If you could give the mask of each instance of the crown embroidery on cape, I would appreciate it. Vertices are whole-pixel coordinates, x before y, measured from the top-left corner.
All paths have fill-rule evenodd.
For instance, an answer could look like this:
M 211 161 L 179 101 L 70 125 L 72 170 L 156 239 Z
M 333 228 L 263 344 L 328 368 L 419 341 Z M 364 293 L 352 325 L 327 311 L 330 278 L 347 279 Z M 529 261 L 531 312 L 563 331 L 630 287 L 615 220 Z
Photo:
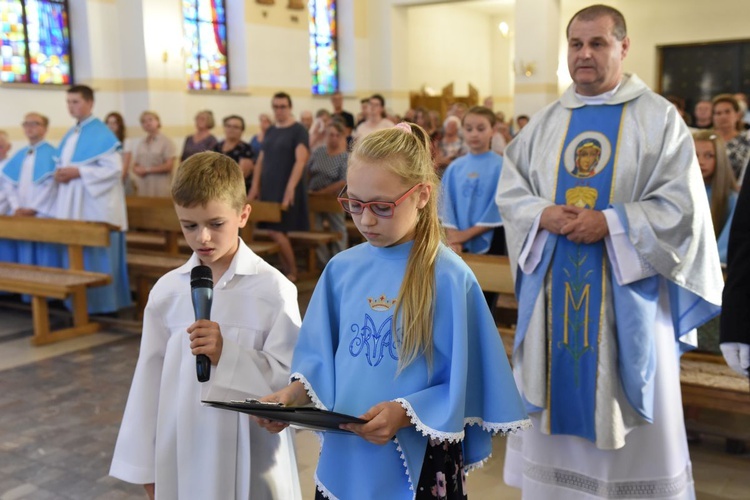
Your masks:
M 368 297 L 368 302 L 371 309 L 377 311 L 385 311 L 389 309 L 396 304 L 396 299 L 388 300 L 384 294 L 376 299 Z

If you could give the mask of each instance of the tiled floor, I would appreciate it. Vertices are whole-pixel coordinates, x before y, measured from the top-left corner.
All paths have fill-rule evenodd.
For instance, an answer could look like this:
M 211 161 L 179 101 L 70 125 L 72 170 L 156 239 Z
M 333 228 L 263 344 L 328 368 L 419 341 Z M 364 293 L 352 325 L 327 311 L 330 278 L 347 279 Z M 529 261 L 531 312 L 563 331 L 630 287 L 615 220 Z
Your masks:
M 30 344 L 30 314 L 26 310 L 0 302 L 0 500 L 29 499 L 145 499 L 141 487 L 123 483 L 107 476 L 111 456 L 137 355 L 139 337 L 123 327 L 129 323 L 121 322 L 107 328 L 107 332 L 34 349 Z M 750 499 L 750 455 L 734 456 L 724 454 L 722 440 L 706 438 L 702 443 L 691 447 L 698 499 Z M 504 439 L 497 438 L 493 457 L 485 467 L 471 474 L 468 480 L 469 493 L 473 499 L 520 499 L 520 492 L 504 485 L 502 481 Z M 297 434 L 298 460 L 304 498 L 312 499 L 314 495 L 313 475 L 318 451 L 317 438 L 308 431 Z M 309 299 L 310 287 L 302 284 L 300 298 L 303 307 Z

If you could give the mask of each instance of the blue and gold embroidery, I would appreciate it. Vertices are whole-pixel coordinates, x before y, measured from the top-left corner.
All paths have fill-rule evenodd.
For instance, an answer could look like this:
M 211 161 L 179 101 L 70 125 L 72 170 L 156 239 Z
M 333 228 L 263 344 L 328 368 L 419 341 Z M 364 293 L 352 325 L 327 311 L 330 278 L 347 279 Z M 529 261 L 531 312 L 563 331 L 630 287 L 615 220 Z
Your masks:
M 557 241 L 550 269 L 551 293 L 549 297 L 551 317 L 548 396 L 551 433 L 575 435 L 596 441 L 594 417 L 596 402 L 599 326 L 601 322 L 607 278 L 607 264 L 603 240 L 592 244 L 575 243 L 562 236 Z M 625 106 L 585 106 L 572 111 L 567 133 L 558 166 L 555 204 L 602 211 L 608 207 L 613 188 L 617 144 Z
M 369 365 L 375 367 L 381 363 L 387 353 L 393 360 L 398 360 L 397 339 L 393 331 L 393 314 L 389 315 L 378 327 L 372 315 L 366 313 L 362 325 L 356 324 L 351 325 L 350 329 L 355 334 L 349 345 L 349 352 L 354 357 L 358 357 L 364 353 Z M 373 311 L 382 312 L 390 310 L 396 303 L 396 299 L 389 300 L 383 293 L 379 298 L 367 297 L 368 305 Z

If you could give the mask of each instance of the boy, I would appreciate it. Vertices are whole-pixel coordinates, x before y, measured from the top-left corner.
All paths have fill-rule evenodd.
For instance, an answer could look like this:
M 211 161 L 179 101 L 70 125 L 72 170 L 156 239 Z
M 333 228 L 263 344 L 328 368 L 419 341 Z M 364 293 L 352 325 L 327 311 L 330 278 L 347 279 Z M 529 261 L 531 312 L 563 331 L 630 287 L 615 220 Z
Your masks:
M 246 225 L 251 208 L 246 202 L 243 174 L 235 162 L 220 153 L 206 152 L 189 157 L 177 171 L 172 187 L 172 195 L 184 235 L 194 252 L 186 264 L 164 275 L 152 289 L 145 312 L 140 353 L 110 472 L 112 476 L 144 486 L 152 499 L 155 490 L 160 498 L 270 499 L 275 498 L 301 499 L 292 434 L 270 436 L 244 414 L 201 406 L 200 401 L 240 399 L 266 394 L 286 385 L 300 322 L 295 286 L 255 254 L 238 238 L 238 230 Z M 200 264 L 211 268 L 214 284 L 211 320 L 193 321 L 190 280 L 191 270 Z M 197 382 L 195 355 L 206 354 L 213 365 L 208 383 Z
M 502 225 L 498 207 L 495 201 L 495 193 L 502 167 L 502 157 L 490 150 L 491 141 L 496 118 L 493 112 L 487 108 L 476 106 L 468 110 L 463 119 L 464 142 L 469 147 L 469 154 L 458 158 L 450 164 L 442 178 L 442 200 L 441 221 L 446 230 L 448 244 L 457 252 L 505 254 L 505 248 Z

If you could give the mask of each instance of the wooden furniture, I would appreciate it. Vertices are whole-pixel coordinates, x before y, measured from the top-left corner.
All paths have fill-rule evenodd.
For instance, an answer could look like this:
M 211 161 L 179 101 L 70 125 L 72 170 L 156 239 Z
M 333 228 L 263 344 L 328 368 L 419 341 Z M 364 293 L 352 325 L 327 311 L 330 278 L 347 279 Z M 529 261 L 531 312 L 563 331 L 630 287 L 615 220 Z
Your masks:
M 686 411 L 686 427 L 691 431 L 719 436 L 742 442 L 750 441 L 750 429 L 738 432 L 737 427 L 713 425 L 696 418 L 702 409 L 716 410 L 750 416 L 750 381 L 731 370 L 720 355 L 700 353 L 687 353 L 680 359 L 680 377 L 683 406 L 693 411 Z M 483 291 L 493 292 L 512 297 L 515 292 L 508 257 L 462 253 L 461 256 L 473 271 Z M 513 346 L 514 328 L 498 328 L 508 357 L 512 354 Z
M 307 269 L 303 276 L 309 278 L 318 276 L 321 272 L 318 268 L 316 250 L 319 246 L 328 244 L 340 240 L 340 234 L 336 232 L 310 230 L 312 231 L 290 231 L 286 234 L 294 247 L 301 247 L 307 251 Z M 335 196 L 329 195 L 309 195 L 308 200 L 308 208 L 311 227 L 314 227 L 314 214 L 318 212 L 343 212 L 343 210 L 336 200 Z M 264 229 L 256 229 L 255 234 L 265 238 L 270 238 L 269 231 Z
M 419 92 L 410 92 L 410 108 L 414 108 L 421 107 L 439 112 L 441 119 L 445 118 L 449 109 L 454 103 L 459 102 L 466 104 L 469 108 L 479 104 L 479 92 L 473 85 L 469 84 L 469 92 L 467 96 L 456 96 L 454 90 L 454 85 L 452 82 L 443 88 L 440 95 L 430 95 L 423 90 Z
M 473 254 L 469 253 L 461 253 L 460 255 L 471 269 L 476 277 L 482 290 L 486 292 L 497 293 L 502 297 L 514 297 L 515 291 L 509 260 L 507 256 Z M 512 356 L 515 332 L 515 327 L 505 327 L 499 326 L 498 331 L 501 337 L 506 353 L 509 358 Z
M 129 230 L 126 234 L 128 245 L 127 263 L 132 282 L 136 284 L 136 292 L 138 315 L 142 317 L 151 287 L 161 276 L 185 263 L 192 251 L 182 234 L 182 229 L 171 198 L 139 197 L 128 197 L 126 201 L 128 214 Z M 279 251 L 278 245 L 271 242 L 253 240 L 253 225 L 259 221 L 277 222 L 281 220 L 281 213 L 278 204 L 263 202 L 253 202 L 248 225 L 240 231 L 240 236 L 257 255 L 269 255 Z
M 83 247 L 108 247 L 110 243 L 110 232 L 119 228 L 105 223 L 41 218 L 0 216 L 0 238 L 22 241 L 67 245 L 69 267 L 65 269 L 36 266 L 5 262 L 0 262 L 0 290 L 12 293 L 27 294 L 31 296 L 31 301 L 34 335 L 30 342 L 35 345 L 41 345 L 96 332 L 101 326 L 90 321 L 87 306 L 86 290 L 90 287 L 102 286 L 111 283 L 111 276 L 107 274 L 85 271 L 83 263 Z M 63 300 L 70 297 L 72 301 L 73 326 L 52 331 L 50 326 L 47 300 L 51 298 Z

